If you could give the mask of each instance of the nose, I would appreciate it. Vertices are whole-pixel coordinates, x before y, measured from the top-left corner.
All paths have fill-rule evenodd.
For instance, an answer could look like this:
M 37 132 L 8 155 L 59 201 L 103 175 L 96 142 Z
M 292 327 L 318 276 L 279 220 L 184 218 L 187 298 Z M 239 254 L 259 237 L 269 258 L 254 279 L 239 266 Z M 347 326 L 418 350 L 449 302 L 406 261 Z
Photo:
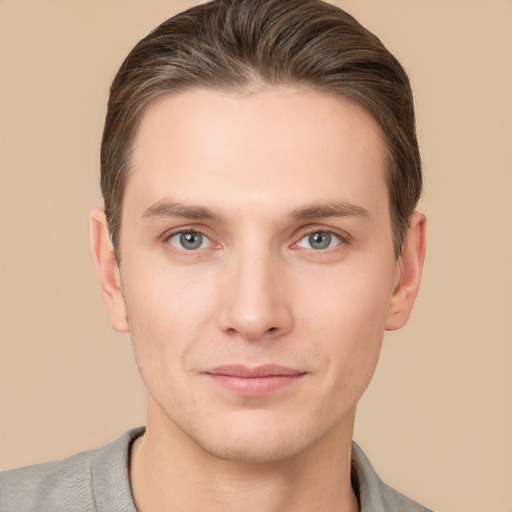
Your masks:
M 251 342 L 274 339 L 291 331 L 293 322 L 291 306 L 291 298 L 287 291 L 282 264 L 271 254 L 250 255 L 244 254 L 239 254 L 235 261 L 230 262 L 230 266 L 223 279 L 221 304 L 222 308 L 219 317 L 219 326 L 223 332 Z

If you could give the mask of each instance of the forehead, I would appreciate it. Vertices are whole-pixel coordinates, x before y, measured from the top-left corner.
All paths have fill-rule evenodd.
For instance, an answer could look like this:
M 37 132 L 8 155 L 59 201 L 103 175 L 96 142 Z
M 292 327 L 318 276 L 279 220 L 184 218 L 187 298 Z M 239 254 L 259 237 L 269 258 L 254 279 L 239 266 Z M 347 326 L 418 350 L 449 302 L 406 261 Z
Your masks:
M 167 194 L 208 206 L 220 203 L 232 205 L 271 202 L 293 207 L 309 201 L 349 200 L 370 203 L 387 199 L 385 180 L 386 150 L 380 128 L 372 116 L 361 107 L 345 99 L 313 90 L 279 87 L 251 93 L 229 93 L 202 89 L 190 90 L 158 99 L 149 106 L 143 116 L 136 137 L 132 155 L 132 170 L 125 194 L 125 203 L 137 208 L 146 208 Z

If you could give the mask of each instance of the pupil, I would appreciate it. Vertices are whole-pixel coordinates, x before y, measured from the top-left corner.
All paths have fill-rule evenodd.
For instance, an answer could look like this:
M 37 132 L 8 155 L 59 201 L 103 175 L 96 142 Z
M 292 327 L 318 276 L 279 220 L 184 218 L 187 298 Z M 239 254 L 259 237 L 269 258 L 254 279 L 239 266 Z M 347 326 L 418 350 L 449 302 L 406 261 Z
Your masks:
M 315 249 L 324 249 L 330 246 L 331 240 L 331 235 L 328 233 L 322 233 L 318 232 L 310 235 L 309 240 L 311 247 Z
M 190 233 L 183 233 L 180 237 L 180 241 L 183 247 L 187 249 L 196 249 L 200 247 L 202 243 L 202 235 L 199 233 L 188 232 Z

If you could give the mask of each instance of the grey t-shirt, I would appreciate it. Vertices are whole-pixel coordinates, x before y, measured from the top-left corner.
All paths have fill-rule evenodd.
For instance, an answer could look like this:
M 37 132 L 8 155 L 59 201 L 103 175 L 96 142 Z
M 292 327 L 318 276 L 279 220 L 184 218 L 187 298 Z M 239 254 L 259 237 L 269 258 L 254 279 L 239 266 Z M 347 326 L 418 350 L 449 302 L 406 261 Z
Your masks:
M 79 453 L 63 460 L 44 463 L 0 472 L 0 512 L 137 512 L 131 492 L 128 471 L 128 465 L 130 446 L 135 439 L 144 433 L 144 426 L 127 432 L 118 439 L 99 449 Z M 352 481 L 359 500 L 361 512 L 430 512 L 426 508 L 383 483 L 373 469 L 369 461 L 357 444 L 353 442 L 352 455 Z

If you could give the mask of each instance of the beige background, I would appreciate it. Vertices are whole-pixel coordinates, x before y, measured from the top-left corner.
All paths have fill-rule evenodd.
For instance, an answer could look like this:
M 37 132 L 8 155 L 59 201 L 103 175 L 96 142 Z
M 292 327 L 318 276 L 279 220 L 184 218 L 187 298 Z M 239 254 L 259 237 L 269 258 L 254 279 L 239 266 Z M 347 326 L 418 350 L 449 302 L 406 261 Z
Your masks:
M 441 512 L 512 512 L 512 347 L 512 199 L 512 127 L 512 0 L 339 0 L 339 4 L 377 33 L 408 69 L 415 90 L 420 138 L 426 177 L 426 192 L 421 206 L 429 217 L 429 244 L 423 286 L 413 317 L 405 330 L 387 336 L 378 371 L 360 405 L 355 435 L 386 482 Z M 88 250 L 88 211 L 99 202 L 98 153 L 108 87 L 123 57 L 149 29 L 194 1 L 90 0 L 0 0 L 0 156 L 1 160 L 0 235 L 0 469 L 62 457 L 103 444 L 144 421 L 144 394 L 132 356 L 129 338 L 112 333 Z

